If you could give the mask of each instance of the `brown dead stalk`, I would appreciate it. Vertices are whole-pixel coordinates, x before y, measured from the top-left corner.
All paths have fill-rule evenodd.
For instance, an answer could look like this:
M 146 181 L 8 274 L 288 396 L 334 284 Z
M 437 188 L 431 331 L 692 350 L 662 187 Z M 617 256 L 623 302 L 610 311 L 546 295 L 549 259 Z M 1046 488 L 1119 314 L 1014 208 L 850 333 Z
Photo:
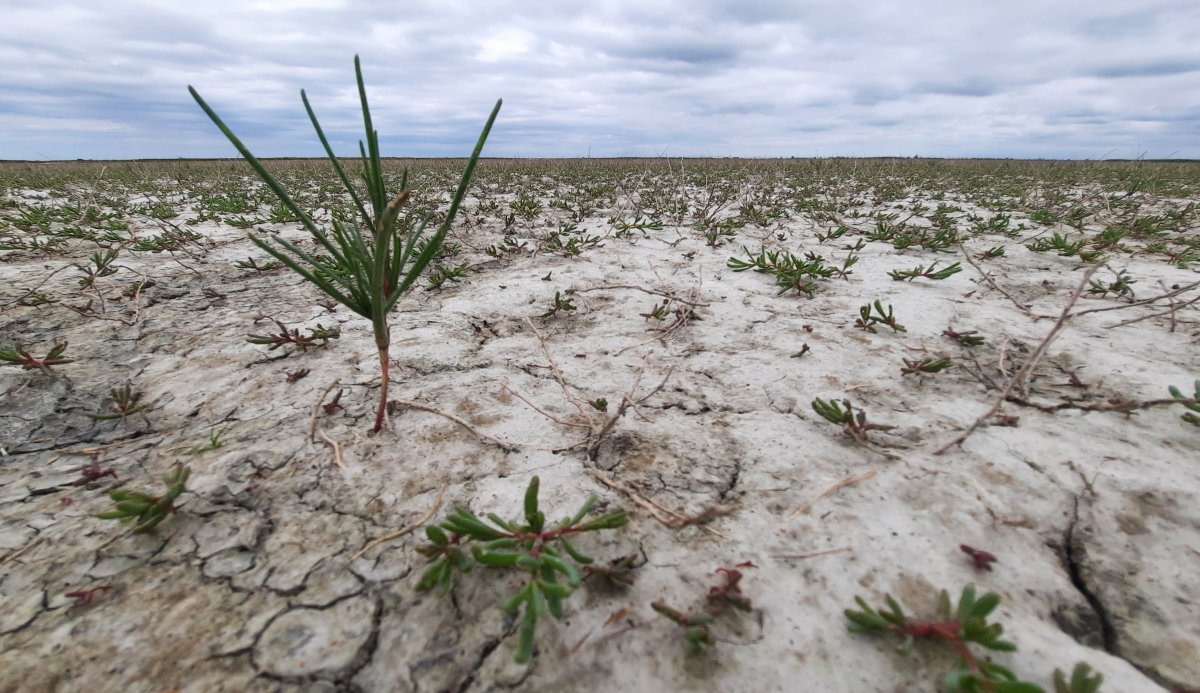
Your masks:
M 401 529 L 370 541 L 362 548 L 350 557 L 351 561 L 358 559 L 372 548 L 404 536 L 422 527 L 437 512 L 441 505 L 444 492 L 448 486 L 444 485 L 439 491 L 432 507 L 417 520 Z
M 507 452 L 517 450 L 518 446 L 514 444 L 505 442 L 491 435 L 476 428 L 465 420 L 454 414 L 419 402 L 408 400 L 391 400 L 388 405 L 397 405 L 431 413 L 441 416 L 459 425 L 482 440 L 498 447 Z
M 1033 317 L 1031 309 L 1026 305 L 1021 303 L 995 282 L 991 277 L 989 273 L 984 271 L 971 257 L 970 253 L 966 251 L 965 246 L 960 246 L 963 256 L 971 266 L 977 270 L 982 278 L 988 285 L 988 286 L 1002 294 L 1020 310 L 1027 315 Z
M 872 470 L 864 474 L 857 476 L 846 477 L 836 482 L 827 488 L 809 502 L 798 508 L 789 515 L 787 519 L 793 519 L 799 515 L 808 512 L 815 503 L 821 499 L 845 487 L 873 478 L 876 474 L 876 470 Z
M 638 372 L 631 387 L 623 396 L 614 411 L 602 411 L 591 404 L 583 401 L 573 393 L 550 349 L 545 336 L 536 328 L 531 320 L 526 318 L 525 322 L 537 337 L 553 375 L 568 402 L 577 409 L 578 415 L 572 419 L 562 419 L 548 413 L 514 390 L 505 382 L 500 383 L 502 387 L 542 415 L 563 426 L 586 429 L 588 433 L 584 440 L 553 451 L 564 452 L 581 447 L 585 448 L 588 459 L 595 460 L 600 444 L 626 412 L 632 409 L 636 412 L 636 407 L 660 391 L 665 385 L 673 373 L 673 368 L 669 370 L 663 380 L 643 394 L 637 395 L 645 369 L 644 365 Z
M 724 538 L 729 537 L 707 526 L 708 522 L 721 516 L 731 514 L 732 510 L 728 506 L 713 505 L 693 516 L 685 515 L 667 508 L 647 498 L 620 482 L 614 479 L 607 473 L 597 470 L 590 470 L 591 475 L 606 486 L 627 496 L 634 502 L 645 509 L 661 524 L 672 529 L 677 529 L 691 525 L 697 526 L 709 533 Z
M 1070 319 L 1083 312 L 1072 314 L 1072 309 L 1088 285 L 1091 278 L 1101 266 L 1095 264 L 1085 271 L 1079 285 L 1068 300 L 1054 325 L 1031 355 L 1010 379 L 987 412 L 980 416 L 964 431 L 942 447 L 934 451 L 933 455 L 941 455 L 951 448 L 959 446 L 977 430 L 985 424 L 987 420 L 997 413 L 1014 390 L 1020 388 L 1025 398 L 1029 397 L 1025 382 Z

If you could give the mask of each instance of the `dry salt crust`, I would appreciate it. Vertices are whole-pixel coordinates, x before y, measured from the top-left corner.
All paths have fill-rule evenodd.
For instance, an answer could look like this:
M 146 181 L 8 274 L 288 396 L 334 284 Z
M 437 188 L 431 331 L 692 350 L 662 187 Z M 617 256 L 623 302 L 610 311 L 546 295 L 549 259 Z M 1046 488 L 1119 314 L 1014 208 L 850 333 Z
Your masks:
M 932 454 L 988 410 L 997 395 L 968 372 L 972 354 L 982 374 L 1005 383 L 1049 332 L 1083 275 L 1079 260 L 1031 252 L 1012 240 L 1004 257 L 985 262 L 993 279 L 1032 315 L 986 284 L 972 267 L 944 281 L 894 282 L 887 270 L 962 258 L 869 243 L 850 278 L 825 280 L 814 297 L 778 296 L 768 275 L 727 270 L 726 259 L 762 242 L 839 259 L 869 224 L 864 219 L 847 238 L 817 244 L 809 221 L 743 229 L 731 245 L 711 249 L 693 228 L 672 226 L 617 239 L 606 222 L 589 218 L 580 230 L 606 239 L 577 258 L 525 251 L 494 260 L 477 251 L 503 235 L 468 219 L 455 234 L 473 271 L 437 292 L 412 291 L 393 315 L 393 397 L 446 411 L 512 448 L 499 447 L 434 412 L 398 407 L 381 436 L 368 436 L 379 381 L 369 325 L 344 309 L 328 310 L 315 290 L 287 271 L 257 273 L 232 266 L 255 251 L 239 229 L 202 222 L 203 253 L 121 254 L 119 275 L 98 281 L 112 320 L 83 317 L 60 306 L 21 307 L 12 302 L 56 269 L 91 252 L 82 244 L 64 259 L 9 252 L 0 266 L 3 340 L 41 345 L 65 336 L 73 362 L 47 375 L 0 368 L 0 690 L 363 691 L 928 691 L 954 661 L 933 647 L 900 656 L 886 640 L 848 634 L 842 612 L 858 594 L 877 604 L 890 592 L 914 613 L 930 613 L 935 592 L 971 583 L 1004 597 L 996 614 L 1020 649 L 995 659 L 1047 687 L 1051 671 L 1085 660 L 1105 676 L 1104 692 L 1182 690 L 1200 680 L 1200 513 L 1196 429 L 1179 421 L 1180 408 L 1048 412 L 1010 402 L 960 447 Z M 623 593 L 583 586 L 569 602 L 564 620 L 542 619 L 531 665 L 512 664 L 517 621 L 496 606 L 519 582 L 480 571 L 458 579 L 449 597 L 417 593 L 420 531 L 358 553 L 373 539 L 422 519 L 445 492 L 437 518 L 454 505 L 511 515 L 535 473 L 551 519 L 571 513 L 590 493 L 631 513 L 627 528 L 590 535 L 580 547 L 601 560 L 637 553 L 637 582 Z M 1028 400 L 1046 404 L 1160 399 L 1200 374 L 1195 306 L 1176 315 L 1111 327 L 1161 307 L 1092 313 L 1070 320 L 1030 378 Z M 684 657 L 678 627 L 651 612 L 652 600 L 698 610 L 718 568 L 749 561 L 742 584 L 756 611 L 715 626 L 716 646 L 702 658 Z M 178 460 L 194 468 L 179 511 L 150 536 L 93 518 L 116 486 L 147 488 Z M 647 398 L 622 416 L 590 457 L 574 445 L 586 432 L 551 421 L 579 416 L 556 379 L 537 332 L 578 400 Z M 262 313 L 299 328 L 337 324 L 343 335 L 328 346 L 288 355 L 245 342 Z M 859 445 L 811 411 L 812 398 L 847 398 L 893 428 Z M 1145 298 L 1197 274 L 1143 257 L 1119 257 Z M 108 390 L 129 380 L 154 407 L 121 423 L 88 420 Z M 693 320 L 659 341 L 645 313 L 663 297 L 629 286 L 697 302 Z M 858 307 L 875 297 L 892 306 L 907 333 L 855 329 Z M 715 509 L 709 524 L 669 528 L 598 475 L 685 517 Z M 334 381 L 344 386 L 343 407 L 315 422 L 338 448 L 308 434 L 314 406 Z M 899 375 L 900 360 L 944 356 L 961 366 L 927 378 Z M 119 478 L 75 486 L 92 450 Z M 941 335 L 945 328 L 980 331 L 987 344 L 969 351 Z M 991 573 L 976 570 L 958 545 L 982 548 L 999 557 Z M 79 293 L 69 270 L 48 278 L 41 290 L 56 296 Z M 134 304 L 114 298 L 139 273 L 156 281 Z M 517 228 L 530 247 L 557 221 L 545 217 Z M 578 309 L 544 318 L 556 290 L 572 297 Z M 79 605 L 65 593 L 103 585 L 91 604 Z M 216 430 L 224 432 L 220 448 L 188 456 Z M 1083 298 L 1076 310 L 1122 302 Z M 292 384 L 284 376 L 300 368 L 312 373 Z M 291 239 L 305 236 L 293 226 L 275 226 Z M 972 212 L 970 199 L 945 199 Z

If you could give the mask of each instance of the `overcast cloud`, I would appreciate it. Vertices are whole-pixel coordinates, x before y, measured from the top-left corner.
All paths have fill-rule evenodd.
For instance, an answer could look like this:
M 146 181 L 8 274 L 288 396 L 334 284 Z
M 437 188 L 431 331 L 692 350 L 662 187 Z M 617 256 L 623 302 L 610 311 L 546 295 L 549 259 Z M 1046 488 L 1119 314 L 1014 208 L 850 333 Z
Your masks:
M 561 1 L 191 0 L 187 2 L 0 0 L 0 159 L 199 157 L 236 155 L 187 94 L 193 84 L 259 156 L 321 155 L 297 94 L 304 87 L 338 153 L 354 154 L 360 137 L 352 59 L 359 53 L 385 155 L 466 155 L 496 97 L 506 101 L 486 154 L 497 156 L 822 156 L 839 155 L 1200 158 L 1200 1 L 959 0 L 943 2 L 845 0 L 841 2 L 596 0 L 576 9 Z

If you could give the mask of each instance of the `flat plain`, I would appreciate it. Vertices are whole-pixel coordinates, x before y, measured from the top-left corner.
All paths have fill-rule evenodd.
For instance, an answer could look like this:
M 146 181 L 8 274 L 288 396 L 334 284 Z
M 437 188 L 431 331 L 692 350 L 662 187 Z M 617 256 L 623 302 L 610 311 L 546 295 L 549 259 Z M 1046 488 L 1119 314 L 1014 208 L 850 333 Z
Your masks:
M 1084 662 L 1104 676 L 1103 692 L 1191 691 L 1200 677 L 1200 421 L 1187 407 L 1200 393 L 1200 163 L 869 160 L 486 160 L 480 164 L 466 203 L 433 266 L 393 311 L 389 418 L 382 432 L 369 436 L 379 379 L 371 328 L 250 243 L 246 234 L 279 235 L 315 255 L 321 250 L 241 161 L 0 164 L 0 351 L 0 507 L 0 691 L 234 691 L 933 691 L 959 658 L 934 637 L 898 654 L 898 636 L 850 633 L 844 610 L 894 597 L 915 618 L 932 618 L 940 590 L 994 592 L 1012 652 L 973 651 L 1052 691 L 1051 673 Z M 519 618 L 499 605 L 522 585 L 515 572 L 483 567 L 455 576 L 448 593 L 414 589 L 426 568 L 424 529 L 460 506 L 516 521 L 533 475 L 549 522 L 568 516 L 593 493 L 599 510 L 626 509 L 626 527 L 587 534 L 578 547 L 597 560 L 558 618 L 541 618 L 530 663 L 513 663 Z M 98 517 L 118 490 L 162 493 L 161 477 L 185 465 L 192 471 L 185 490 L 152 533 Z M 321 224 L 348 205 L 327 163 L 271 160 L 268 165 Z M 410 167 L 409 218 L 443 214 L 462 161 L 388 160 L 393 179 Z M 704 627 L 711 644 L 689 655 L 682 626 L 651 608 L 655 601 L 683 614 L 706 614 L 735 570 L 742 600 Z

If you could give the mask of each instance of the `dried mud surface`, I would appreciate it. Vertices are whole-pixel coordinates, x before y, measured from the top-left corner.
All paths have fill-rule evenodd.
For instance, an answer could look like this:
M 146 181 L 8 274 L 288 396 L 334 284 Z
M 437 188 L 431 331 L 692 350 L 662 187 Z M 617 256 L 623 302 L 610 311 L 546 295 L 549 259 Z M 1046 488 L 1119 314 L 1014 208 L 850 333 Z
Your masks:
M 190 227 L 205 237 L 187 252 L 122 254 L 118 273 L 85 292 L 65 265 L 84 261 L 95 246 L 79 243 L 56 257 L 6 250 L 0 258 L 0 347 L 18 340 L 38 350 L 62 336 L 74 361 L 48 374 L 0 366 L 0 691 L 97 691 L 899 691 L 930 690 L 950 662 L 925 647 L 904 658 L 886 642 L 847 633 L 842 613 L 858 594 L 877 604 L 889 592 L 916 612 L 929 612 L 935 592 L 973 582 L 1004 597 L 997 616 L 1021 649 L 996 659 L 1045 686 L 1053 670 L 1084 660 L 1106 676 L 1105 692 L 1183 690 L 1200 680 L 1200 476 L 1196 429 L 1179 421 L 1180 407 L 1086 411 L 1117 399 L 1154 400 L 1200 376 L 1196 307 L 1114 328 L 1155 307 L 1088 313 L 1070 321 L 1032 374 L 1027 392 L 958 447 L 932 454 L 989 409 L 1001 385 L 1046 337 L 1084 273 L 1079 259 L 1027 251 L 1021 243 L 1046 229 L 1033 227 L 986 266 L 1001 295 L 970 266 L 945 281 L 892 282 L 887 270 L 962 257 L 869 243 L 849 278 L 825 280 L 814 297 L 779 295 L 766 275 L 727 270 L 726 259 L 765 242 L 840 259 L 870 224 L 862 220 L 845 238 L 818 245 L 811 220 L 786 218 L 715 248 L 687 224 L 616 237 L 600 212 L 579 225 L 605 242 L 575 257 L 521 251 L 492 259 L 479 250 L 506 237 L 500 224 L 471 215 L 453 234 L 472 270 L 460 281 L 406 295 L 393 315 L 392 396 L 456 415 L 502 447 L 427 409 L 395 405 L 384 433 L 368 436 L 379 384 L 370 326 L 286 271 L 254 272 L 232 264 L 258 252 L 239 230 L 210 220 Z M 519 583 L 481 570 L 458 579 L 449 596 L 418 593 L 420 531 L 360 552 L 370 541 L 418 521 L 442 498 L 438 517 L 457 504 L 514 517 L 530 476 L 537 474 L 549 518 L 565 517 L 590 494 L 631 514 L 627 528 L 590 535 L 581 547 L 601 560 L 637 553 L 637 581 L 623 592 L 586 584 L 570 599 L 564 620 L 542 619 L 532 664 L 512 664 L 517 621 L 496 606 Z M 649 609 L 654 599 L 697 609 L 720 568 L 748 561 L 743 586 L 756 611 L 717 626 L 717 645 L 702 658 L 685 658 L 676 627 Z M 95 518 L 118 486 L 149 490 L 178 461 L 194 470 L 177 512 L 149 536 Z M 338 325 L 343 333 L 324 348 L 270 350 L 244 341 L 263 314 L 298 328 Z M 587 449 L 586 430 L 554 422 L 582 417 L 555 378 L 549 354 L 577 399 L 641 400 Z M 859 444 L 812 412 L 812 398 L 848 398 L 891 429 Z M 1114 262 L 1140 279 L 1139 299 L 1197 280 L 1195 272 L 1143 257 L 1122 257 Z M 110 389 L 129 382 L 153 405 L 123 421 L 90 420 Z M 858 307 L 877 297 L 893 306 L 907 333 L 855 329 Z M 900 358 L 951 357 L 960 367 L 922 378 L 899 375 Z M 667 295 L 691 317 L 665 335 L 644 315 Z M 550 210 L 507 234 L 531 243 L 559 221 Z M 316 428 L 339 446 L 309 434 L 317 404 L 336 380 L 343 408 L 315 418 Z M 637 499 L 708 522 L 668 528 Z M 990 573 L 976 570 L 958 545 L 980 547 L 999 557 Z M 985 345 L 967 350 L 941 335 L 948 326 L 985 335 Z M 42 281 L 61 302 L 29 307 L 15 301 Z M 78 483 L 92 456 L 117 476 Z M 577 310 L 545 316 L 556 291 L 572 298 Z M 119 294 L 137 276 L 154 280 L 133 300 Z M 1085 296 L 1076 309 L 1123 304 Z M 949 194 L 942 200 L 971 211 L 974 200 Z M 292 239 L 305 237 L 292 225 L 267 225 Z M 89 604 L 66 595 L 100 586 Z M 980 238 L 965 245 L 972 254 L 996 244 Z M 221 447 L 190 454 L 217 433 Z M 1164 209 L 1187 201 L 1147 199 Z

